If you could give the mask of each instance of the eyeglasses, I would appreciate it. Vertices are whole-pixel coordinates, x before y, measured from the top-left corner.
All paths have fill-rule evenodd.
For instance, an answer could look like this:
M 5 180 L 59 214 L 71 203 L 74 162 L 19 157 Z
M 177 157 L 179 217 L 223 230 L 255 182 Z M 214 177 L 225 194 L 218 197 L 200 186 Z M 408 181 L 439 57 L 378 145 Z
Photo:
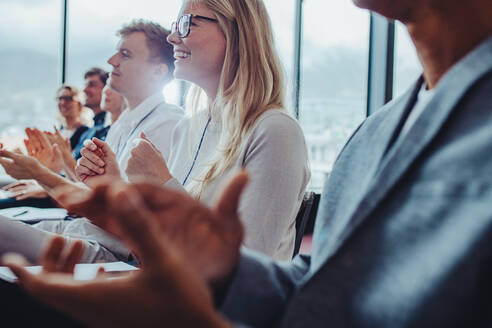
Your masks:
M 190 14 L 186 14 L 181 16 L 178 20 L 172 23 L 171 28 L 171 33 L 175 33 L 177 30 L 179 38 L 185 38 L 189 36 L 190 32 L 190 27 L 193 23 L 192 22 L 193 19 L 202 19 L 217 23 L 219 21 L 216 19 L 212 18 L 198 15 Z
M 69 102 L 73 101 L 73 96 L 59 96 L 55 99 L 59 102 L 63 101 L 63 100 L 67 102 Z

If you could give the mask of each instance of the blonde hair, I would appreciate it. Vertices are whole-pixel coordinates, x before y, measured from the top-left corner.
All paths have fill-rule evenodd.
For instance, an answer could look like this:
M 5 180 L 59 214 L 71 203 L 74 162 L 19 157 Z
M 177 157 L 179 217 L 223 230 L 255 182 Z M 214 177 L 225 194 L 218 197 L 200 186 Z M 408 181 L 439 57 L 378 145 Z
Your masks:
M 221 73 L 217 95 L 209 110 L 211 114 L 220 114 L 220 122 L 222 126 L 222 132 L 217 150 L 210 162 L 199 177 L 190 182 L 187 188 L 191 194 L 199 198 L 207 184 L 225 172 L 237 159 L 243 144 L 260 116 L 270 109 L 285 109 L 285 95 L 283 71 L 281 66 L 279 57 L 274 46 L 274 39 L 269 16 L 262 0 L 190 0 L 191 2 L 203 4 L 214 13 L 226 41 L 226 48 L 224 61 Z M 199 109 L 199 100 L 204 91 L 195 85 L 191 95 L 193 114 Z

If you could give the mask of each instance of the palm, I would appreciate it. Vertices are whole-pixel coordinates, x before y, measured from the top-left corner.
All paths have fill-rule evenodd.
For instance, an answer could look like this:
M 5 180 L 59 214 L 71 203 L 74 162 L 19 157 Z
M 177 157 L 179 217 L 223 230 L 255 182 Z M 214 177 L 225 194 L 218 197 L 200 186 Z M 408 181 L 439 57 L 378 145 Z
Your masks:
M 74 280 L 71 274 L 74 265 L 82 255 L 81 242 L 74 242 L 72 250 L 66 251 L 56 245 L 64 244 L 63 237 L 55 237 L 49 245 L 42 262 L 45 269 L 39 277 L 29 274 L 23 267 L 23 263 L 11 260 L 6 263 L 18 277 L 23 287 L 36 298 L 72 316 L 90 326 L 113 327 L 133 327 L 137 322 L 140 327 L 156 327 L 165 324 L 172 327 L 224 327 L 229 326 L 214 312 L 210 291 L 204 281 L 189 264 L 190 260 L 177 250 L 176 245 L 167 239 L 158 229 L 156 220 L 142 221 L 141 202 L 132 198 L 126 198 L 129 207 L 119 213 L 121 226 L 127 241 L 142 257 L 142 270 L 117 279 L 107 279 L 104 275 L 91 282 L 79 282 Z M 114 200 L 123 200 L 120 193 Z M 64 260 L 59 258 L 67 253 Z
M 239 181 L 234 191 L 228 188 L 215 209 L 210 209 L 184 193 L 167 189 L 155 184 L 145 182 L 129 185 L 123 183 L 119 184 L 103 184 L 94 189 L 91 197 L 71 204 L 68 209 L 76 212 L 91 209 L 89 214 L 94 223 L 111 232 L 128 239 L 135 231 L 122 232 L 119 223 L 124 214 L 120 213 L 128 201 L 118 195 L 128 192 L 134 194 L 134 198 L 142 199 L 142 211 L 138 213 L 131 213 L 135 220 L 140 220 L 135 223 L 134 230 L 140 229 L 144 222 L 156 221 L 161 234 L 171 241 L 183 258 L 186 258 L 199 275 L 207 281 L 212 283 L 225 278 L 237 263 L 239 256 L 239 249 L 242 239 L 243 229 L 237 214 L 237 204 L 240 192 L 244 186 L 245 181 Z
M 238 217 L 220 217 L 221 214 L 206 207 L 184 193 L 171 193 L 159 186 L 148 183 L 134 184 L 152 215 L 158 222 L 162 232 L 176 245 L 183 258 L 189 259 L 192 264 L 202 277 L 209 281 L 221 279 L 221 272 L 230 272 L 235 264 L 238 257 L 238 252 L 242 239 L 243 229 Z

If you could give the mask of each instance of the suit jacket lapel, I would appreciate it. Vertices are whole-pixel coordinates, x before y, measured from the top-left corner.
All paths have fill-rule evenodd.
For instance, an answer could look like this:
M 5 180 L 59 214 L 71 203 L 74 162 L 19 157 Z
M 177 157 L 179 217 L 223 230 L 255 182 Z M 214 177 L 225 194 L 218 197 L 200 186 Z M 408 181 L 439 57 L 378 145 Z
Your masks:
M 435 137 L 449 116 L 468 90 L 484 75 L 492 69 L 492 37 L 480 47 L 479 51 L 475 51 L 470 54 L 454 67 L 442 78 L 437 87 L 433 98 L 426 107 L 406 136 L 397 141 L 398 144 L 391 148 L 391 141 L 386 145 L 389 149 L 383 158 L 364 196 L 354 212 L 345 228 L 336 238 L 328 253 L 325 253 L 325 260 L 337 250 L 344 242 L 369 216 L 383 200 L 388 193 L 408 170 L 411 165 L 417 163 L 419 156 Z M 412 96 L 409 100 L 409 105 L 413 106 L 412 100 Z M 419 90 L 419 83 L 415 88 Z
M 312 268 L 319 267 L 323 263 L 325 258 L 335 251 L 337 243 L 337 237 L 345 230 L 350 218 L 349 214 L 353 213 L 356 209 L 360 200 L 366 195 L 371 185 L 371 178 L 377 171 L 381 161 L 385 158 L 385 154 L 391 145 L 399 127 L 403 124 L 408 113 L 412 108 L 421 85 L 421 79 L 411 88 L 404 95 L 388 104 L 364 122 L 354 134 L 343 149 L 340 156 L 344 154 L 354 152 L 351 148 L 355 147 L 357 152 L 357 159 L 349 158 L 358 162 L 367 162 L 368 166 L 365 170 L 367 178 L 355 178 L 357 191 L 351 189 L 349 199 L 339 198 L 339 194 L 336 186 L 347 183 L 346 174 L 352 170 L 358 170 L 351 167 L 347 169 L 347 165 L 352 163 L 344 163 L 344 158 L 337 159 L 334 168 L 334 172 L 329 178 L 321 197 L 319 210 L 314 235 L 315 244 L 312 251 L 315 259 Z M 334 214 L 332 206 L 339 206 L 341 201 L 344 205 L 343 214 Z M 363 145 L 357 145 L 359 141 L 351 140 L 355 138 L 364 138 Z M 341 210 L 337 208 L 337 213 Z

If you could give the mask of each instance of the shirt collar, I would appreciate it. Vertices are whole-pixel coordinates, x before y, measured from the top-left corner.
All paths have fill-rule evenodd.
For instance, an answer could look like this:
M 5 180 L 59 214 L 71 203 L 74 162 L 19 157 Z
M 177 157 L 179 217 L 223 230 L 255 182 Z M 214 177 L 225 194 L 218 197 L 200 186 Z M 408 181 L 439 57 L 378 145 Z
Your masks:
M 160 104 L 166 101 L 165 100 L 162 92 L 158 92 L 150 96 L 140 103 L 137 107 L 132 110 L 125 110 L 124 115 L 125 113 L 125 119 L 133 126 L 139 123 L 146 115 Z

